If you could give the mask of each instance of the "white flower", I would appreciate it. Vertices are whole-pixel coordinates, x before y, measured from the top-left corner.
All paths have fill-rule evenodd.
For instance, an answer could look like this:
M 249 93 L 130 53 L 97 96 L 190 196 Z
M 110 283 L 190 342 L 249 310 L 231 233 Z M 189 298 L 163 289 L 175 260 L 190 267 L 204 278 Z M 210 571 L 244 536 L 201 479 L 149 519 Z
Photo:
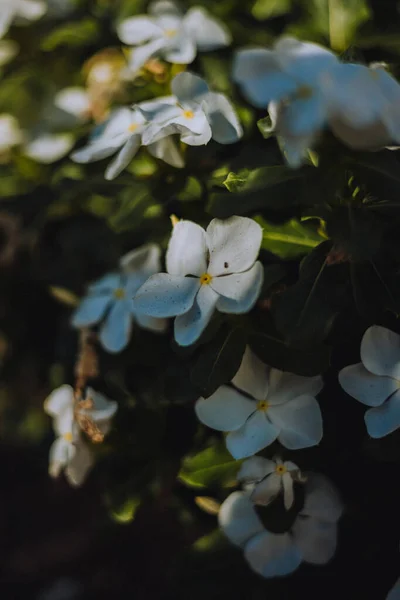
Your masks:
M 284 505 L 287 511 L 292 507 L 294 500 L 293 482 L 301 480 L 300 470 L 296 464 L 290 461 L 283 461 L 278 457 L 273 460 L 265 459 L 261 457 L 256 456 L 244 461 L 237 475 L 237 479 L 242 483 L 244 488 L 251 492 L 251 499 L 255 504 L 267 506 L 270 503 L 282 492 L 284 499 Z
M 332 106 L 329 121 L 330 126 L 335 135 L 341 139 L 345 144 L 353 148 L 371 150 L 377 149 L 394 142 L 400 144 L 400 84 L 379 64 L 368 67 L 356 64 L 343 64 L 338 72 L 338 85 L 333 85 L 330 93 Z
M 222 312 L 238 314 L 248 312 L 254 305 L 259 295 L 263 279 L 263 270 L 260 261 L 256 262 L 262 239 L 262 228 L 253 220 L 243 217 L 232 217 L 226 220 L 213 219 L 206 230 L 191 221 L 180 221 L 174 226 L 166 257 L 167 272 L 154 275 L 139 289 L 134 299 L 134 305 L 137 312 L 154 317 L 176 317 L 174 328 L 175 339 L 179 345 L 186 346 L 195 342 L 207 326 L 215 309 Z
M 390 591 L 387 597 L 386 596 L 386 600 L 400 600 L 400 577 L 396 582 L 392 589 Z
M 72 159 L 79 163 L 87 163 L 107 158 L 119 151 L 116 157 L 107 168 L 105 175 L 106 179 L 111 180 L 118 176 L 130 163 L 142 144 L 142 137 L 148 126 L 148 124 L 140 108 L 151 110 L 165 105 L 165 99 L 161 98 L 154 101 L 141 103 L 133 108 L 120 108 L 113 111 L 107 121 L 96 128 L 88 145 L 72 154 Z M 182 158 L 173 141 L 169 136 L 148 146 L 149 152 L 154 156 L 163 160 L 169 164 L 179 168 L 183 166 Z
M 267 530 L 258 516 L 248 492 L 234 492 L 222 503 L 219 514 L 219 525 L 230 541 L 244 550 L 245 559 L 253 570 L 266 578 L 285 576 L 296 570 L 302 562 L 314 564 L 326 564 L 334 555 L 337 542 L 337 523 L 342 513 L 343 508 L 335 488 L 324 476 L 309 473 L 305 485 L 305 500 L 304 505 L 289 531 L 277 534 Z
M 201 398 L 196 403 L 195 410 L 200 421 L 209 427 L 220 431 L 229 432 L 226 438 L 227 448 L 234 458 L 239 459 L 251 456 L 269 445 L 277 439 L 284 446 L 289 449 L 299 449 L 317 445 L 322 438 L 322 417 L 318 403 L 314 396 L 322 390 L 323 382 L 321 376 L 305 377 L 271 368 L 260 361 L 247 347 L 240 367 L 232 382 L 236 389 L 223 385 L 207 399 Z
M 11 148 L 20 144 L 23 139 L 23 135 L 18 123 L 17 119 L 13 116 L 9 114 L 4 113 L 0 115 L 0 154 L 7 153 Z
M 76 404 L 72 387 L 68 385 L 64 385 L 52 392 L 45 402 L 44 407 L 46 413 L 52 417 L 54 430 L 57 437 L 50 450 L 50 457 L 49 472 L 52 477 L 58 477 L 63 469 L 68 480 L 71 485 L 78 486 L 82 484 L 93 463 L 93 458 L 91 450 L 83 438 L 81 430 L 91 427 L 97 431 L 100 436 L 107 434 L 110 428 L 111 420 L 117 409 L 117 403 L 109 400 L 99 393 L 88 387 L 85 400 Z
M 91 111 L 91 103 L 89 95 L 85 89 L 81 87 L 76 86 L 74 87 L 68 87 L 61 90 L 55 95 L 54 102 L 55 106 L 74 118 L 77 123 L 84 123 L 90 119 Z
M 344 390 L 350 395 L 364 404 L 371 407 L 365 414 L 365 420 L 368 433 L 372 438 L 382 438 L 400 427 L 400 336 L 385 328 L 378 326 L 371 326 L 364 334 L 361 344 L 361 362 L 344 368 L 339 372 L 339 381 Z
M 193 7 L 183 16 L 174 3 L 164 0 L 150 3 L 149 11 L 150 16 L 141 15 L 128 18 L 120 23 L 117 29 L 118 36 L 123 43 L 136 47 L 131 50 L 129 65 L 131 72 L 136 73 L 151 57 L 160 56 L 169 62 L 179 64 L 190 64 L 196 56 L 197 51 L 207 51 L 216 49 L 230 44 L 231 38 L 223 24 L 210 16 L 206 10 L 200 7 Z
M 34 21 L 42 17 L 46 11 L 46 2 L 39 0 L 1 0 L 0 7 L 0 39 L 4 36 L 15 19 L 19 21 Z
M 248 100 L 257 107 L 264 108 L 273 103 L 269 108 L 274 112 L 276 133 L 283 138 L 283 144 L 288 163 L 294 167 L 300 166 L 307 149 L 311 145 L 319 131 L 326 125 L 331 109 L 332 102 L 331 91 L 338 85 L 340 64 L 336 56 L 329 51 L 315 44 L 301 42 L 285 36 L 276 43 L 273 50 L 259 49 L 242 50 L 237 52 L 234 63 L 233 78 L 241 87 Z
M 178 133 L 182 142 L 191 145 L 205 145 L 212 138 L 219 143 L 228 144 L 237 142 L 243 134 L 242 128 L 233 107 L 224 94 L 211 92 L 206 82 L 201 78 L 189 72 L 183 72 L 175 76 L 171 83 L 171 90 L 174 96 L 168 99 L 168 104 L 163 105 L 160 110 L 149 112 L 144 109 L 143 113 L 150 122 L 143 135 L 143 144 L 147 145 L 163 138 L 168 135 Z
M 124 349 L 129 342 L 132 326 L 134 320 L 142 327 L 153 331 L 160 332 L 165 331 L 166 321 L 162 319 L 156 319 L 139 313 L 135 308 L 132 300 L 135 293 L 150 275 L 160 270 L 160 248 L 154 244 L 148 244 L 134 250 L 122 258 L 120 262 L 122 272 L 109 274 L 89 286 L 88 293 L 79 306 L 72 317 L 72 326 L 77 327 L 87 327 L 101 322 L 99 337 L 102 346 L 109 352 L 116 353 Z

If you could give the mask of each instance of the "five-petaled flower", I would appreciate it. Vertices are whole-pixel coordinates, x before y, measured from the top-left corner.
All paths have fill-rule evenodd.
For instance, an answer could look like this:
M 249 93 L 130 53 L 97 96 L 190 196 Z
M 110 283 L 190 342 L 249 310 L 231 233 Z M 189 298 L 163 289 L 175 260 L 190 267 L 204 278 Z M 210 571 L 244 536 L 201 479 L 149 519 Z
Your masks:
M 151 144 L 171 134 L 179 134 L 182 142 L 194 146 L 207 144 L 211 138 L 219 143 L 226 144 L 236 143 L 242 136 L 243 131 L 234 109 L 227 97 L 223 94 L 210 91 L 206 81 L 190 72 L 183 72 L 175 76 L 171 83 L 171 90 L 174 95 L 164 99 L 160 99 L 159 105 L 149 109 L 142 105 L 142 113 L 149 123 L 143 134 L 143 145 Z
M 273 533 L 266 529 L 258 515 L 255 507 L 258 503 L 252 501 L 250 490 L 234 492 L 222 503 L 219 514 L 219 525 L 230 541 L 244 550 L 244 555 L 251 568 L 265 578 L 284 576 L 293 572 L 304 562 L 319 565 L 326 564 L 335 554 L 337 539 L 337 523 L 342 513 L 343 508 L 335 488 L 324 476 L 309 473 L 305 485 L 305 497 L 304 506 L 298 514 L 291 528 L 283 533 Z
M 73 388 L 68 385 L 64 385 L 52 392 L 45 402 L 44 407 L 46 413 L 53 418 L 53 428 L 57 437 L 50 448 L 49 472 L 52 477 L 58 477 L 63 469 L 70 484 L 76 486 L 81 485 L 93 463 L 93 456 L 89 446 L 83 437 L 82 431 L 86 431 L 91 434 L 92 441 L 101 441 L 110 429 L 111 420 L 117 409 L 117 403 L 109 400 L 101 394 L 88 387 L 85 398 L 81 401 L 76 402 Z
M 294 500 L 294 491 L 293 487 L 294 481 L 304 482 L 297 464 L 290 461 L 282 461 L 278 456 L 273 460 L 265 459 L 258 456 L 255 456 L 244 461 L 237 475 L 237 479 L 241 482 L 244 488 L 251 490 L 251 500 L 256 504 L 265 506 L 269 504 L 281 493 L 283 494 L 284 505 L 287 511 L 292 507 Z
M 131 46 L 136 46 L 130 51 L 129 62 L 129 69 L 134 75 L 151 58 L 159 56 L 172 63 L 179 64 L 190 64 L 196 56 L 197 51 L 209 51 L 229 45 L 231 41 L 231 36 L 222 23 L 210 16 L 206 10 L 200 7 L 193 7 L 183 16 L 175 4 L 167 0 L 150 3 L 149 11 L 150 16 L 143 15 L 130 17 L 122 21 L 117 28 L 118 35 L 122 42 Z
M 208 324 L 215 309 L 222 312 L 239 314 L 250 311 L 259 296 L 263 279 L 263 271 L 261 263 L 257 260 L 262 238 L 262 228 L 252 219 L 242 217 L 232 217 L 224 221 L 217 219 L 212 220 L 206 230 L 191 221 L 182 220 L 174 226 L 166 255 L 166 263 L 167 273 L 159 273 L 150 277 L 138 291 L 134 299 L 135 311 L 153 317 L 176 317 L 174 328 L 175 339 L 179 345 L 188 346 L 197 340 Z
M 196 414 L 202 423 L 214 429 L 228 433 L 226 440 L 227 448 L 234 458 L 239 459 L 251 456 L 269 445 L 277 439 L 286 448 L 295 450 L 316 445 L 322 438 L 322 418 L 319 406 L 315 396 L 322 390 L 323 382 L 321 376 L 305 377 L 271 368 L 260 361 L 247 346 L 240 368 L 231 383 L 236 387 L 222 386 L 207 399 L 200 398 L 195 405 Z
M 369 435 L 374 438 L 381 438 L 394 431 L 400 427 L 400 336 L 385 328 L 378 326 L 371 326 L 364 334 L 361 344 L 361 362 L 344 368 L 339 372 L 339 381 L 344 390 L 351 396 L 371 408 L 365 412 L 365 422 Z
M 154 244 L 147 244 L 125 255 L 120 262 L 121 272 L 108 274 L 96 282 L 89 286 L 88 293 L 77 309 L 72 318 L 72 325 L 78 328 L 87 327 L 101 322 L 99 337 L 101 343 L 108 352 L 116 353 L 124 349 L 129 342 L 133 320 L 141 327 L 158 332 L 165 331 L 166 321 L 142 314 L 135 309 L 132 299 L 135 293 L 151 274 L 160 271 L 160 248 Z
M 111 180 L 118 176 L 129 164 L 136 154 L 143 142 L 143 135 L 149 125 L 142 111 L 152 111 L 156 113 L 165 107 L 169 102 L 168 98 L 159 98 L 153 101 L 143 102 L 132 108 L 125 107 L 114 109 L 107 121 L 95 128 L 88 145 L 74 152 L 71 157 L 75 162 L 86 163 L 104 159 L 109 157 L 119 151 L 116 157 L 110 164 L 105 173 L 106 179 Z M 171 165 L 179 168 L 183 167 L 183 160 L 173 140 L 166 134 L 162 140 L 147 144 L 149 153 Z

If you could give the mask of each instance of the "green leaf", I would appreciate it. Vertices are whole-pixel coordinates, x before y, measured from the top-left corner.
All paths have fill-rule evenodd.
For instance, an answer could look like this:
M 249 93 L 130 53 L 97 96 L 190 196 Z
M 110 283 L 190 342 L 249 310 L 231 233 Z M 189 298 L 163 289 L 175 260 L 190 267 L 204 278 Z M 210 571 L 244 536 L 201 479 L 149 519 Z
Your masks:
M 178 479 L 183 483 L 190 487 L 197 488 L 205 488 L 217 486 L 226 488 L 236 486 L 236 475 L 242 461 L 235 461 L 226 448 L 224 442 L 218 441 L 213 445 L 195 455 L 186 457 L 183 462 L 181 469 L 178 475 Z
M 287 13 L 291 8 L 291 0 L 256 0 L 256 1 L 252 8 L 252 14 L 257 20 L 262 20 L 274 17 L 280 16 Z
M 201 391 L 203 396 L 207 397 L 214 393 L 220 385 L 230 382 L 236 373 L 240 365 L 245 350 L 246 338 L 244 330 L 240 328 L 231 328 L 229 325 L 221 328 L 218 333 L 211 342 L 202 346 L 200 351 L 200 355 L 193 367 L 191 373 L 191 380 Z
M 303 224 L 297 220 L 293 219 L 281 225 L 275 225 L 266 221 L 261 216 L 254 219 L 260 224 L 263 229 L 263 235 L 262 248 L 267 250 L 284 259 L 297 257 L 303 254 L 308 253 L 319 244 L 327 238 L 323 236 L 310 226 Z
M 116 232 L 120 232 L 134 229 L 139 227 L 147 212 L 151 208 L 155 207 L 156 203 L 150 195 L 148 189 L 147 185 L 139 183 L 134 183 L 129 187 L 124 189 L 120 196 L 120 205 L 118 210 L 110 217 L 109 221 L 110 225 Z
M 350 46 L 360 25 L 366 21 L 372 16 L 366 0 L 303 0 L 306 9 L 310 16 L 309 18 L 314 30 L 329 39 L 332 49 L 338 52 L 342 52 Z
M 137 511 L 141 504 L 141 498 L 138 496 L 133 496 L 125 501 L 122 505 L 112 509 L 110 513 L 113 520 L 121 524 L 127 524 L 131 523 L 134 519 Z
M 53 51 L 61 46 L 78 47 L 91 45 L 97 38 L 99 34 L 99 26 L 95 19 L 87 18 L 79 22 L 70 22 L 62 25 L 53 30 L 48 36 L 44 38 L 41 44 L 42 51 Z

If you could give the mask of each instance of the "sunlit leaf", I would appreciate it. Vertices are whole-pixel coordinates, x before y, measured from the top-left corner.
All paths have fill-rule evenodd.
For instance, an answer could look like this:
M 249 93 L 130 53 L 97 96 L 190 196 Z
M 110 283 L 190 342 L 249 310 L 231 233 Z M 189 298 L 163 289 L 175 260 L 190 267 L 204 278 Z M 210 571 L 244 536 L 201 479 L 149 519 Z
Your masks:
M 179 480 L 187 486 L 197 488 L 206 488 L 215 486 L 222 487 L 232 487 L 236 485 L 236 477 L 241 461 L 235 461 L 226 448 L 224 443 L 221 441 L 194 455 L 185 458 L 178 476 Z
M 262 247 L 282 258 L 293 258 L 309 252 L 325 239 L 324 237 L 309 225 L 305 225 L 295 219 L 281 225 L 275 225 L 258 216 L 255 220 L 263 227 L 263 234 Z

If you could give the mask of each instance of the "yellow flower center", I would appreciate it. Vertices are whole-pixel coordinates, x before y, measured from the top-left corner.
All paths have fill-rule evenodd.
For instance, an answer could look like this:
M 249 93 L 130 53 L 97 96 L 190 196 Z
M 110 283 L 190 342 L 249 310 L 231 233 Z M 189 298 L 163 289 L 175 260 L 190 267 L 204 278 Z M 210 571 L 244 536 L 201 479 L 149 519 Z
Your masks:
M 205 273 L 201 275 L 200 280 L 200 284 L 203 285 L 208 285 L 210 284 L 212 280 L 212 276 L 210 274 L 206 273 Z
M 122 288 L 118 288 L 114 290 L 114 297 L 118 300 L 124 299 L 126 295 L 126 293 L 124 289 Z
M 309 86 L 305 85 L 299 87 L 295 94 L 295 98 L 298 99 L 308 99 L 313 96 L 313 89 Z
M 195 116 L 193 111 L 189 110 L 184 110 L 182 114 L 183 114 L 184 118 L 189 119 L 193 119 L 194 117 Z
M 68 442 L 72 442 L 73 440 L 73 436 L 72 432 L 68 432 L 63 435 L 64 440 Z
M 165 36 L 171 38 L 176 36 L 177 34 L 177 29 L 168 29 L 166 30 L 165 31 Z
M 276 466 L 275 471 L 277 474 L 282 476 L 287 472 L 287 468 L 282 464 L 280 464 Z
M 128 128 L 128 131 L 132 133 L 133 133 L 137 130 L 138 126 L 139 125 L 135 123 L 131 123 Z
M 257 410 L 265 412 L 267 411 L 269 407 L 269 403 L 265 400 L 259 400 L 257 404 Z

